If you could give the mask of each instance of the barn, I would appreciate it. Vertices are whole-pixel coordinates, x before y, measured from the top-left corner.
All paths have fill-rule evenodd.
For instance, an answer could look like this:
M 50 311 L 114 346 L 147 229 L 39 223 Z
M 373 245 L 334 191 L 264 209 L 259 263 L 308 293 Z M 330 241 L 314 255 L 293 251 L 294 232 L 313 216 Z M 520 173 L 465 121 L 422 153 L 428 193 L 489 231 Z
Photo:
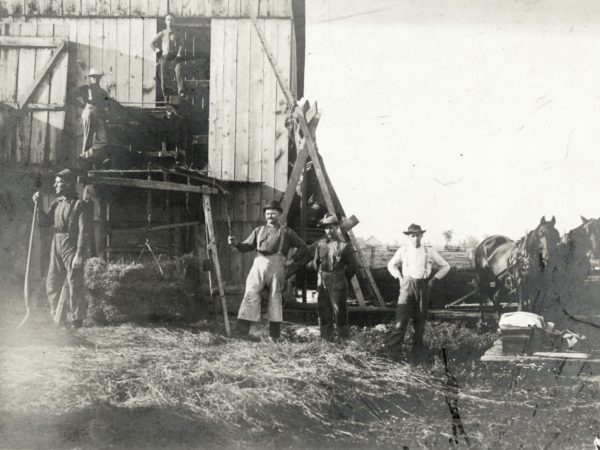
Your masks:
M 267 58 L 274 58 L 286 88 L 301 97 L 303 79 L 304 3 L 296 0 L 213 0 L 13 1 L 0 1 L 0 168 L 4 181 L 3 204 L 9 213 L 2 242 L 22 241 L 23 225 L 30 214 L 30 193 L 42 186 L 45 206 L 51 197 L 51 178 L 57 168 L 81 166 L 77 160 L 82 144 L 81 112 L 71 97 L 77 86 L 84 85 L 89 68 L 98 68 L 105 74 L 100 84 L 121 108 L 122 117 L 116 117 L 110 128 L 111 135 L 130 137 L 114 146 L 144 158 L 109 170 L 96 165 L 79 170 L 83 180 L 93 186 L 94 252 L 114 258 L 137 253 L 148 239 L 155 252 L 174 255 L 197 250 L 205 235 L 201 194 L 211 194 L 215 239 L 219 247 L 221 272 L 227 292 L 239 292 L 252 259 L 222 247 L 229 230 L 241 237 L 262 221 L 261 204 L 283 195 L 294 158 L 286 123 L 288 105 Z M 166 13 L 175 15 L 175 26 L 183 37 L 183 70 L 186 94 L 185 100 L 165 98 L 160 86 L 157 57 L 149 43 L 163 27 Z M 35 274 L 41 277 L 45 272 L 44 250 L 48 244 L 48 236 L 41 236 Z M 259 29 L 271 52 L 268 56 L 257 33 Z

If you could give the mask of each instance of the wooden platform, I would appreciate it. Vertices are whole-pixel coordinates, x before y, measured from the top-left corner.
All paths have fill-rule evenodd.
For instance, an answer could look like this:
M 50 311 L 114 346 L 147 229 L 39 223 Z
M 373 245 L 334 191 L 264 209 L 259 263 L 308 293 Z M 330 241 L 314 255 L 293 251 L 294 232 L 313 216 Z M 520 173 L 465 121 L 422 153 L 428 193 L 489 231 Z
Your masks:
M 502 344 L 501 339 L 497 339 L 491 348 L 484 353 L 480 360 L 484 362 L 512 362 L 521 363 L 570 360 L 591 363 L 600 364 L 600 354 L 594 354 L 570 351 L 554 352 L 536 352 L 530 355 L 502 354 Z

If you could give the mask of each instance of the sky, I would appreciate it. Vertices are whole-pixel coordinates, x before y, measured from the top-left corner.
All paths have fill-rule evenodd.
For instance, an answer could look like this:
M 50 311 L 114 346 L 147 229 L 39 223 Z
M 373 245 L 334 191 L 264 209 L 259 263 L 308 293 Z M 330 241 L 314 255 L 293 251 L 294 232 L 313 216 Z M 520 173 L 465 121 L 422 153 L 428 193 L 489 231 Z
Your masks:
M 453 230 L 455 244 L 467 236 L 481 237 L 499 233 L 517 239 L 538 224 L 542 216 L 555 216 L 560 233 L 580 225 L 580 216 L 600 217 L 600 3 L 591 1 L 395 0 L 307 0 L 305 97 L 318 103 L 322 116 L 317 131 L 317 142 L 334 185 L 348 215 L 355 214 L 361 223 L 354 229 L 358 236 L 374 235 L 384 242 L 403 241 L 402 231 L 415 221 L 427 230 L 426 239 L 433 244 L 443 244 L 443 230 Z

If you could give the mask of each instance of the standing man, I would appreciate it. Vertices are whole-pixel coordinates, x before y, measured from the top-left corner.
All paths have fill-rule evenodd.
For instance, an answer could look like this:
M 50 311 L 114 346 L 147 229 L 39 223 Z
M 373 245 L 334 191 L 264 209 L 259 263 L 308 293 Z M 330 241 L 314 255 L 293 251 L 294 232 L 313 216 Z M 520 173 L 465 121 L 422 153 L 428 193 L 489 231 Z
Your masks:
M 318 272 L 318 312 L 320 323 L 320 331 L 322 339 L 333 342 L 334 332 L 334 321 L 337 326 L 340 339 L 346 339 L 349 335 L 347 304 L 348 279 L 352 278 L 355 272 L 354 260 L 349 245 L 340 238 L 339 222 L 335 214 L 327 213 L 319 223 L 319 227 L 324 227 L 325 237 L 317 242 L 312 265 Z
M 257 254 L 247 278 L 245 292 L 238 314 L 237 333 L 241 336 L 248 337 L 251 324 L 260 322 L 261 298 L 261 293 L 266 287 L 269 291 L 268 316 L 270 337 L 275 340 L 279 339 L 281 334 L 282 310 L 282 292 L 285 282 L 285 270 L 286 256 L 291 247 L 298 249 L 293 257 L 294 262 L 300 260 L 305 256 L 307 250 L 306 245 L 293 230 L 279 224 L 279 216 L 283 211 L 278 201 L 270 201 L 263 210 L 267 224 L 256 228 L 245 241 L 239 243 L 234 236 L 228 236 L 228 243 L 242 252 L 257 250 Z
M 165 17 L 166 28 L 155 36 L 151 43 L 151 47 L 159 57 L 161 87 L 163 96 L 167 98 L 169 84 L 166 79 L 174 69 L 177 86 L 177 95 L 184 95 L 184 85 L 181 67 L 183 48 L 183 42 L 180 34 L 171 27 L 174 21 L 174 15 L 169 13 Z
M 79 99 L 79 104 L 83 109 L 81 118 L 83 126 L 83 141 L 81 157 L 86 158 L 90 155 L 86 152 L 93 147 L 98 149 L 106 146 L 107 142 L 105 127 L 105 122 L 108 115 L 107 111 L 110 99 L 108 94 L 104 89 L 100 87 L 100 80 L 104 74 L 99 70 L 92 68 L 87 76 L 89 84 L 78 87 L 74 95 L 75 99 Z
M 86 238 L 88 231 L 85 203 L 77 198 L 75 192 L 75 179 L 70 169 L 64 169 L 56 174 L 54 186 L 57 197 L 50 205 L 49 211 L 45 213 L 38 209 L 40 226 L 54 226 L 54 234 L 51 245 L 50 261 L 46 284 L 46 288 L 52 316 L 55 317 L 65 278 L 67 278 L 69 289 L 69 300 L 72 324 L 75 329 L 81 327 L 86 311 L 83 287 L 83 268 Z M 35 203 L 39 202 L 39 191 L 32 196 Z
M 450 271 L 450 266 L 433 248 L 422 245 L 422 238 L 425 231 L 418 225 L 412 223 L 404 233 L 409 237 L 409 245 L 398 249 L 388 264 L 388 270 L 393 277 L 398 279 L 400 283 L 400 292 L 396 314 L 396 319 L 391 336 L 387 344 L 388 350 L 397 356 L 401 354 L 403 344 L 409 321 L 412 317 L 414 330 L 413 349 L 418 350 L 423 348 L 423 336 L 428 313 L 430 292 L 434 282 L 443 278 Z M 433 275 L 432 268 L 434 263 L 439 266 L 439 270 Z

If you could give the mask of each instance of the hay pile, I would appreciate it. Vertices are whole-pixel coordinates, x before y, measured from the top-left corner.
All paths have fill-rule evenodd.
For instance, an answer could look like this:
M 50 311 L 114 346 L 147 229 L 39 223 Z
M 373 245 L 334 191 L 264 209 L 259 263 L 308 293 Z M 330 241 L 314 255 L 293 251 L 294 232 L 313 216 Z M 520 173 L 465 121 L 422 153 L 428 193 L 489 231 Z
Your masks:
M 87 261 L 84 274 L 86 286 L 88 290 L 88 323 L 93 324 L 120 324 L 128 322 L 141 323 L 160 320 L 181 320 L 190 321 L 197 320 L 199 312 L 199 299 L 200 291 L 197 261 L 193 256 L 185 255 L 177 259 L 159 260 L 163 275 L 155 262 L 145 264 L 117 262 L 107 262 L 100 258 L 93 258 Z

